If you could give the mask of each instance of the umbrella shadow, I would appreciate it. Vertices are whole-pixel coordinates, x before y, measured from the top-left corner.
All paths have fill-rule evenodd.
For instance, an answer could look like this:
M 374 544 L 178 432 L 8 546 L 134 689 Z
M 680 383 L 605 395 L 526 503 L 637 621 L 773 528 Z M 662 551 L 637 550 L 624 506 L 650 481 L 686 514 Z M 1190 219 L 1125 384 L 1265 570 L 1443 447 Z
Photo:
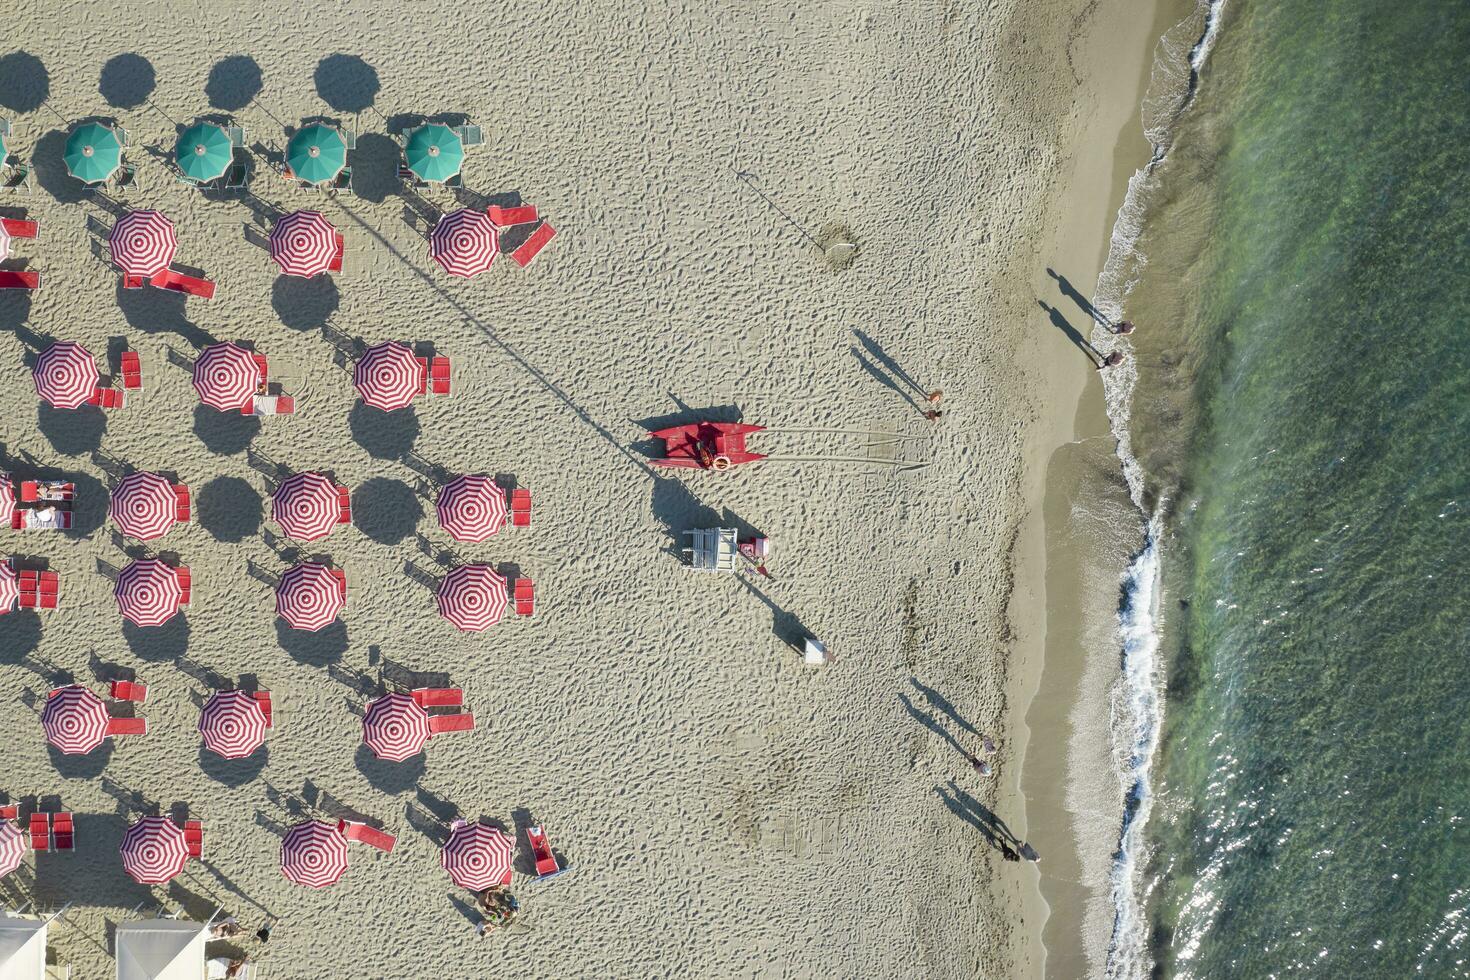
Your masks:
M 364 133 L 358 138 L 356 147 L 353 151 L 353 169 L 352 186 L 355 195 L 371 203 L 379 204 L 391 196 L 402 193 L 403 185 L 396 175 L 403 158 L 401 146 L 390 137 L 377 133 Z
M 119 276 L 116 287 L 117 305 L 130 326 L 141 333 L 153 335 L 172 332 L 199 350 L 217 341 L 211 334 L 189 321 L 185 315 L 186 296 L 178 292 L 146 286 L 135 289 L 125 289 Z M 176 268 L 184 267 L 175 263 Z
M 199 751 L 199 765 L 207 777 L 230 788 L 237 788 L 253 781 L 259 777 L 269 760 L 269 748 L 263 744 L 247 757 L 236 759 L 225 759 L 201 745 Z
M 32 304 L 29 290 L 6 290 L 0 293 L 0 332 L 18 334 L 29 317 Z
M 122 109 L 134 109 L 146 103 L 156 87 L 156 75 L 153 65 L 145 58 L 135 53 L 124 53 L 109 59 L 102 67 L 99 80 L 99 91 L 110 106 Z
M 340 662 L 348 647 L 348 638 L 346 626 L 341 620 L 335 620 L 320 630 L 312 632 L 293 629 L 278 617 L 276 621 L 277 643 L 293 660 L 307 666 L 325 668 Z
M 355 755 L 355 765 L 374 788 L 391 795 L 397 795 L 415 790 L 426 769 L 426 758 L 423 751 L 404 762 L 389 762 L 377 758 L 366 744 L 360 744 Z
M 321 275 L 308 278 L 282 275 L 277 277 L 272 288 L 272 306 L 281 322 L 290 329 L 300 331 L 318 330 L 325 326 L 340 305 L 340 290 L 329 275 Z
M 213 454 L 223 456 L 236 455 L 246 450 L 261 428 L 261 421 L 259 417 L 238 412 L 222 412 L 201 403 L 194 410 L 194 433 Z
M 44 64 L 37 56 L 25 51 L 15 51 L 0 57 L 0 106 L 16 113 L 28 113 L 36 111 L 44 105 L 49 95 L 49 73 Z
M 37 427 L 58 453 L 68 456 L 87 455 L 99 449 L 107 426 L 107 417 L 101 409 L 85 405 L 76 409 L 58 409 L 43 401 L 38 401 Z
M 381 544 L 394 545 L 400 543 L 412 534 L 424 514 L 421 501 L 411 486 L 401 481 L 379 478 L 373 478 L 360 485 L 352 495 L 352 508 L 355 527 L 373 541 Z
M 401 460 L 408 455 L 421 432 L 421 427 L 413 406 L 386 412 L 368 405 L 358 399 L 349 413 L 349 426 L 354 440 L 371 456 L 378 459 Z
M 76 204 L 87 198 L 90 193 L 81 181 L 71 176 L 65 168 L 63 157 L 68 134 L 60 130 L 50 130 L 35 142 L 32 158 L 32 166 L 37 182 L 41 189 L 61 204 Z
M 217 477 L 198 490 L 195 497 L 195 512 L 199 524 L 219 542 L 236 543 L 258 534 L 263 522 L 263 499 L 258 491 L 247 481 L 238 477 Z
M 253 58 L 243 55 L 232 55 L 221 60 L 212 67 L 204 88 L 205 95 L 211 107 L 228 112 L 235 112 L 243 109 L 251 103 L 262 90 L 263 84 L 261 68 Z
M 321 60 L 314 71 L 314 81 L 319 96 L 334 110 L 346 113 L 358 113 L 372 106 L 381 86 L 376 70 L 359 56 L 341 53 L 335 53 Z
M 187 619 L 181 611 L 162 625 L 154 627 L 141 627 L 125 619 L 122 630 L 124 639 L 132 653 L 141 659 L 154 662 L 181 660 L 187 653 L 190 631 Z
M 114 744 L 112 739 L 106 739 L 100 747 L 84 755 L 71 755 L 63 753 L 48 743 L 47 748 L 49 757 L 53 767 L 63 779 L 96 780 L 104 771 L 114 752 Z
M 41 636 L 41 624 L 38 615 L 13 612 L 0 617 L 0 663 L 20 663 L 30 654 L 38 648 Z

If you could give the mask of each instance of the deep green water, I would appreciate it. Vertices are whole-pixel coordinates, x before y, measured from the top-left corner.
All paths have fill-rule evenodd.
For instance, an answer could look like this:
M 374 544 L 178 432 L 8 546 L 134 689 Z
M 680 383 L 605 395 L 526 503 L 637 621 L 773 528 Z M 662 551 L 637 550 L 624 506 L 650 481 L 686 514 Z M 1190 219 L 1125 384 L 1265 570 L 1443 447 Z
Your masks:
M 1145 270 L 1140 295 L 1163 296 L 1169 287 L 1147 279 L 1168 274 L 1190 285 L 1188 321 L 1140 340 L 1138 411 L 1148 412 L 1150 378 L 1179 383 L 1180 361 L 1189 369 L 1190 408 L 1139 422 L 1140 460 L 1178 449 L 1169 474 L 1151 474 L 1176 503 L 1164 552 L 1170 646 L 1163 744 L 1152 775 L 1156 803 L 1148 826 L 1149 946 L 1161 975 L 1199 978 L 1293 976 L 1368 978 L 1470 976 L 1470 2 L 1463 0 L 1231 0 L 1199 91 L 1194 157 L 1163 178 L 1192 182 L 1169 195 L 1177 202 L 1203 190 L 1208 202 L 1172 211 L 1178 227 L 1153 228 L 1146 247 L 1163 251 L 1176 233 L 1189 268 L 1163 261 Z

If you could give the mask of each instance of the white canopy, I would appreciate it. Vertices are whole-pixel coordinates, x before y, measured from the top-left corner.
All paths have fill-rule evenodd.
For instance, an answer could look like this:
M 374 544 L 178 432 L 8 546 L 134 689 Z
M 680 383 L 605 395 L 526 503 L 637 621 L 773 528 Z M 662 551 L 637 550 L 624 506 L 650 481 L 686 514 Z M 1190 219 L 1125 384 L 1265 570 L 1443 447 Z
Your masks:
M 8 916 L 0 916 L 0 980 L 44 980 L 46 955 L 48 919 L 15 918 Z
M 205 974 L 205 947 L 208 926 L 197 922 L 155 919 L 119 923 L 116 932 L 117 980 L 200 980 Z

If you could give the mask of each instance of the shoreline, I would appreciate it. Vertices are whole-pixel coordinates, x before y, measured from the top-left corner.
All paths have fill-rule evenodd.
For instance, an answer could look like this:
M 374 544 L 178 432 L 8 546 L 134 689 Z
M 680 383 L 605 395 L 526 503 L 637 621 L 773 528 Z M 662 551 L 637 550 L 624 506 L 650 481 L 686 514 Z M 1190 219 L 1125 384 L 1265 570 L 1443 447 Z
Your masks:
M 1036 356 L 1047 361 L 1049 397 L 1026 460 L 1026 512 L 1015 556 L 1017 583 L 1010 611 L 1016 634 L 1016 669 L 1011 673 L 1012 737 L 1021 762 L 1014 779 L 1026 803 L 1025 835 L 1046 859 L 1028 874 L 1027 910 L 1040 910 L 1040 926 L 1032 940 L 1039 948 L 1040 975 L 1064 977 L 1101 974 L 1111 933 L 1109 870 L 1123 801 L 1113 773 L 1107 697 L 1117 673 L 1116 664 L 1087 654 L 1108 645 L 1116 630 L 1117 579 L 1138 539 L 1136 521 L 1116 461 L 1099 377 L 1056 321 L 1057 315 L 1088 338 L 1093 321 L 1046 270 L 1055 270 L 1089 301 L 1107 255 L 1112 228 L 1132 175 L 1151 153 L 1140 123 L 1158 42 L 1166 30 L 1185 16 L 1189 5 L 1178 0 L 1156 0 L 1146 17 L 1117 9 L 1096 12 L 1069 63 L 1086 75 L 1078 89 L 1088 97 L 1074 105 L 1069 173 L 1054 203 L 1057 213 L 1049 256 L 1035 271 L 1035 293 L 1056 311 L 1036 310 Z

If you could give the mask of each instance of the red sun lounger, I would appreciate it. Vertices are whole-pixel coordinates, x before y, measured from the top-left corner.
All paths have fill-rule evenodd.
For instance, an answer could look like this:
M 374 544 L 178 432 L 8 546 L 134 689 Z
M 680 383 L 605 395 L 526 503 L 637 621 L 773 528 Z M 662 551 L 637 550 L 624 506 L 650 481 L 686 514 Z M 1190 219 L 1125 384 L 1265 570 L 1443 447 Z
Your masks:
M 31 813 L 29 821 L 29 832 L 32 849 L 38 852 L 48 851 L 50 847 L 50 834 L 49 815 L 44 813 Z
M 184 824 L 184 836 L 190 857 L 197 858 L 202 857 L 202 820 L 187 820 Z
M 429 359 L 424 357 L 416 357 L 421 369 L 421 374 L 418 394 L 423 395 L 428 391 L 430 374 Z
M 19 806 L 15 804 L 0 806 L 0 820 L 7 821 L 11 821 L 18 820 L 19 814 Z
M 261 708 L 265 716 L 267 729 L 273 728 L 273 715 L 271 695 L 269 691 L 256 691 L 252 695 Z
M 517 248 L 511 254 L 511 259 L 523 268 L 529 265 L 543 247 L 551 240 L 555 233 L 554 229 L 548 222 L 542 222 L 540 226 Z
M 74 852 L 74 836 L 73 815 L 69 812 L 61 812 L 52 815 L 52 841 L 53 849 L 58 852 Z
M 186 523 L 190 521 L 191 513 L 190 507 L 191 501 L 188 485 L 175 485 L 174 489 L 176 497 L 176 522 L 181 523 Z
M 532 580 L 525 578 L 520 578 L 515 581 L 515 604 L 517 616 L 532 616 L 534 612 L 534 588 Z
M 189 605 L 191 598 L 191 588 L 192 582 L 190 569 L 186 566 L 181 566 L 175 569 L 177 578 L 181 591 L 181 595 L 179 601 L 179 605 Z
M 34 271 L 0 270 L 0 289 L 14 289 L 39 290 L 41 283 L 39 273 Z
M 463 713 L 429 716 L 429 728 L 431 735 L 449 732 L 474 730 L 474 715 L 468 711 Z
M 105 409 L 117 409 L 125 407 L 126 401 L 124 390 L 98 387 L 88 400 L 88 404 Z
M 343 820 L 339 820 L 338 828 L 349 841 L 361 842 L 390 854 L 396 844 L 396 838 L 392 835 L 369 826 L 363 823 Z
M 532 499 L 530 490 L 525 488 L 516 488 L 511 492 L 510 499 L 511 521 L 513 526 L 520 527 L 527 527 L 531 525 L 531 511 Z
M 139 703 L 145 703 L 147 695 L 147 686 L 136 682 L 119 680 L 110 682 L 110 695 L 113 699 Z
M 487 209 L 487 214 L 493 224 L 501 229 L 523 224 L 534 223 L 539 220 L 537 209 L 533 206 L 523 206 L 511 208 L 504 208 L 490 205 Z
M 451 367 L 449 357 L 434 357 L 431 362 L 430 369 L 430 375 L 433 393 L 437 395 L 449 394 L 451 386 Z
M 39 576 L 39 592 L 43 595 L 55 595 L 59 593 L 59 573 L 52 571 L 42 571 Z
M 34 221 L 11 219 L 0 219 L 0 224 L 10 238 L 36 238 L 38 234 L 38 223 Z
M 189 295 L 208 299 L 214 297 L 216 284 L 210 280 L 188 276 L 169 269 L 165 269 L 153 276 L 149 283 L 156 287 L 181 292 Z
M 264 354 L 254 353 L 252 356 L 258 368 L 260 382 L 265 383 L 268 378 L 268 361 Z
M 143 275 L 125 274 L 122 281 L 122 285 L 124 289 L 139 289 L 149 284 L 149 279 Z
M 147 718 L 137 717 L 133 718 L 109 718 L 106 732 L 108 736 L 135 735 L 143 735 L 147 733 Z
M 120 363 L 120 368 L 122 375 L 125 389 L 141 389 L 141 363 L 139 353 L 132 351 L 126 351 L 121 354 Z
M 39 499 L 39 487 L 37 481 L 23 481 L 21 484 L 20 498 L 22 502 L 34 502 Z
M 341 234 L 337 232 L 336 239 L 336 249 L 333 257 L 328 266 L 328 271 L 335 272 L 341 272 L 345 253 L 345 240 Z
M 294 397 L 283 395 L 277 396 L 276 410 L 276 414 L 281 415 L 288 415 L 294 413 Z
M 527 828 L 527 837 L 535 859 L 535 866 L 538 881 L 546 879 L 571 869 L 561 867 L 551 850 L 542 826 L 536 825 Z
M 351 498 L 350 491 L 347 487 L 339 486 L 338 488 L 339 507 L 340 511 L 338 524 L 350 524 L 352 520 L 351 509 Z
M 329 569 L 331 576 L 337 580 L 341 598 L 345 601 L 347 597 L 347 583 L 345 573 L 342 569 Z
M 443 689 L 426 688 L 413 690 L 410 697 L 423 708 L 433 707 L 460 706 L 463 702 L 463 690 L 458 688 Z

